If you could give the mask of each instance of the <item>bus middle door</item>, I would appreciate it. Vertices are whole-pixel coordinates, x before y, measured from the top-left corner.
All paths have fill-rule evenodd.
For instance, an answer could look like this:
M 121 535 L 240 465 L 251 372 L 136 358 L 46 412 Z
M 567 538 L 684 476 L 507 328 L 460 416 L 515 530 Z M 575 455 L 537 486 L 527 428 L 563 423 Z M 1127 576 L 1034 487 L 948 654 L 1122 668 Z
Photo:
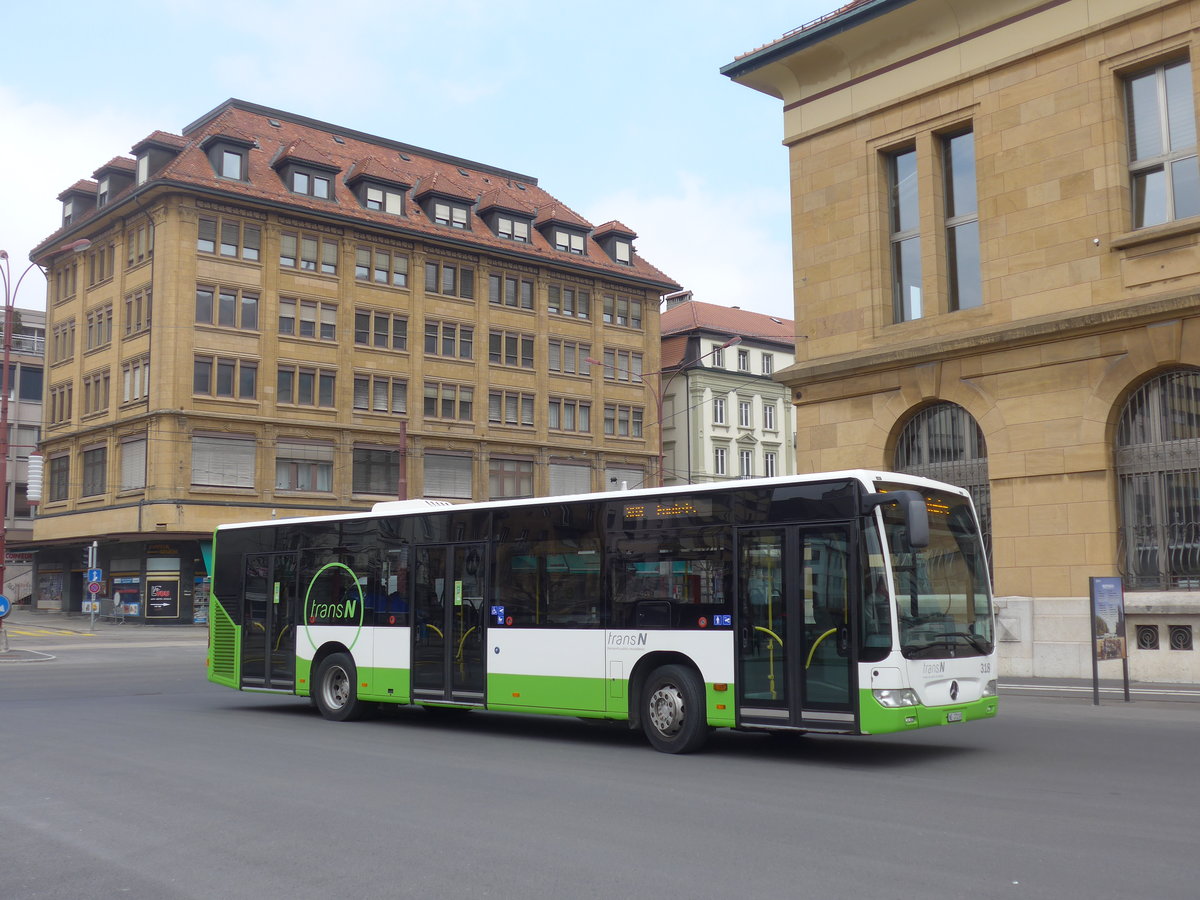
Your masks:
M 296 618 L 298 614 L 297 556 L 294 552 L 246 555 L 245 561 L 244 586 L 245 611 L 241 666 L 242 687 L 267 690 L 293 690 L 295 685 Z
M 484 605 L 486 578 L 486 543 L 426 545 L 416 547 L 413 604 L 412 699 L 418 703 L 423 701 L 481 706 L 485 700 Z

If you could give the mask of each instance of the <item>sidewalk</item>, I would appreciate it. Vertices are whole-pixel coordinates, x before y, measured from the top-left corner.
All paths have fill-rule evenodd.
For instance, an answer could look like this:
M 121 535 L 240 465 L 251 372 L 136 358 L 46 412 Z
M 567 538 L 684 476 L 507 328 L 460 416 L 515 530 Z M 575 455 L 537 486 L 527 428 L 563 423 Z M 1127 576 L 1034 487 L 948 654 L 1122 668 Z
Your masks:
M 43 651 L 62 648 L 60 643 L 48 645 L 46 640 L 59 636 L 72 641 L 86 641 L 88 645 L 97 648 L 136 644 L 140 645 L 163 644 L 182 646 L 206 643 L 208 634 L 206 625 L 187 624 L 177 625 L 146 625 L 142 619 L 127 618 L 124 622 L 82 614 L 68 614 L 57 611 L 33 611 L 26 608 L 15 608 L 3 621 L 0 642 L 0 662 L 43 661 L 54 659 L 54 655 Z

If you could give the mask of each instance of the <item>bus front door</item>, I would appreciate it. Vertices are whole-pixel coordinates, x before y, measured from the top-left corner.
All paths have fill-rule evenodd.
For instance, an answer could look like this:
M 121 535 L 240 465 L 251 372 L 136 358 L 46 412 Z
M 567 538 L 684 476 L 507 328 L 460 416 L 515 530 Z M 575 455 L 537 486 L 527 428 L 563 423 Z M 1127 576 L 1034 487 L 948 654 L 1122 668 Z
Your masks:
M 297 559 L 295 553 L 247 555 L 245 566 L 244 595 L 246 604 L 242 638 L 241 683 L 244 688 L 292 691 L 295 683 L 295 653 L 297 602 Z
M 855 612 L 850 598 L 853 587 L 850 531 L 846 526 L 784 527 L 739 530 L 738 538 L 739 588 L 738 695 L 740 724 L 797 727 L 831 731 L 855 730 L 855 655 L 853 641 Z
M 466 544 L 416 547 L 413 605 L 412 695 L 414 702 L 438 702 L 462 705 L 482 705 L 485 698 L 485 667 L 483 631 L 486 564 L 486 544 Z

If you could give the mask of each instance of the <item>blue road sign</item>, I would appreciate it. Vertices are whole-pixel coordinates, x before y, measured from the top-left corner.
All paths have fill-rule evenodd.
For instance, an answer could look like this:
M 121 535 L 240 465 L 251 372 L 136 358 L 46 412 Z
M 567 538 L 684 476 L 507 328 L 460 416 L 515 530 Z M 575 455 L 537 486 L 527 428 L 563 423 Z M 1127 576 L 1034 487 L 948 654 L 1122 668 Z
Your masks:
M 92 582 L 99 582 L 103 580 L 103 570 L 99 568 L 92 568 L 87 570 L 85 581 Z
M 0 595 L 0 618 L 6 617 L 11 612 L 11 604 L 7 596 Z

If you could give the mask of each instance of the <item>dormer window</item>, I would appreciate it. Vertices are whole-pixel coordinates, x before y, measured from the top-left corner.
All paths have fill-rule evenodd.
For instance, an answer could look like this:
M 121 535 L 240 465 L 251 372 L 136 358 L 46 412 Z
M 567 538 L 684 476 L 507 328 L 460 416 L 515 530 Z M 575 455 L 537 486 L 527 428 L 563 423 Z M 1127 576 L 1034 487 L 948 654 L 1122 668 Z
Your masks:
M 554 243 L 557 250 L 578 255 L 584 255 L 584 236 L 579 233 L 560 228 L 554 229 Z
M 468 209 L 465 205 L 444 200 L 436 200 L 433 205 L 434 214 L 433 218 L 435 223 L 453 228 L 466 229 L 468 225 Z
M 244 153 L 228 149 L 221 151 L 219 173 L 223 177 L 242 181 L 245 168 Z
M 97 208 L 101 208 L 107 204 L 110 192 L 110 178 L 105 176 L 100 178 L 98 182 L 97 201 Z
M 74 201 L 71 197 L 63 201 L 63 209 L 62 222 L 63 226 L 71 224 L 74 216 Z
M 365 191 L 365 207 L 368 209 L 382 211 L 396 215 L 404 215 L 404 192 L 378 187 L 368 186 Z
M 496 236 L 517 242 L 528 243 L 530 239 L 530 221 L 525 219 L 517 219 L 510 216 L 500 215 L 496 217 Z
M 617 262 L 626 265 L 632 265 L 632 247 L 631 242 L 619 239 L 613 242 L 614 253 L 614 257 Z
M 298 168 L 293 168 L 290 175 L 290 187 L 293 193 L 308 195 L 320 199 L 332 199 L 332 180 L 326 175 Z
M 148 151 L 136 158 L 136 184 L 140 185 L 145 183 L 149 177 L 150 156 Z

